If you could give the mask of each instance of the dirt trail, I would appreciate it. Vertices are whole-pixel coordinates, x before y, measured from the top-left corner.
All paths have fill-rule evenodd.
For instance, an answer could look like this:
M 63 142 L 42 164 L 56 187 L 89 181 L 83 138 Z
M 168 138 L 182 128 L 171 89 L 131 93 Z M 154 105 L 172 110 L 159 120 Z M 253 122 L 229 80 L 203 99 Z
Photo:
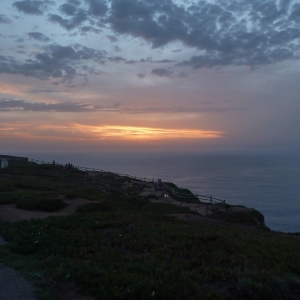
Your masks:
M 43 219 L 52 216 L 64 216 L 69 215 L 74 213 L 78 207 L 92 202 L 86 199 L 79 198 L 72 200 L 67 200 L 63 201 L 68 205 L 66 207 L 57 212 L 50 212 L 32 211 L 16 208 L 15 204 L 1 205 L 0 208 L 0 221 L 13 222 L 24 220 L 37 219 Z

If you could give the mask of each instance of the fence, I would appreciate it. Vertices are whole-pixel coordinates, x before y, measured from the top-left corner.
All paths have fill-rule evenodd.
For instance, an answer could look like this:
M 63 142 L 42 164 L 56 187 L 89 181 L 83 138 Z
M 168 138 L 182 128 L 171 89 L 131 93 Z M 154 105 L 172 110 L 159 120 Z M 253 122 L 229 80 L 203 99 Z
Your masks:
M 214 205 L 223 205 L 225 208 L 226 206 L 225 200 L 218 199 L 211 196 L 206 196 L 195 194 L 190 194 L 180 193 L 176 191 L 170 187 L 165 184 L 163 184 L 165 190 L 169 192 L 174 196 L 179 198 L 183 198 L 185 201 L 190 199 L 194 199 L 196 198 L 200 201 L 198 202 Z M 155 181 L 154 179 L 150 179 L 145 177 L 141 177 L 133 176 L 126 174 L 119 173 L 109 172 L 103 170 L 92 168 L 83 167 L 77 166 L 73 166 L 73 168 L 83 171 L 110 174 L 119 176 L 138 180 L 141 180 L 145 182 L 154 183 Z M 49 164 L 53 166 L 54 162 L 41 161 L 41 160 L 28 159 L 28 162 L 31 162 L 39 164 Z M 64 167 L 66 165 L 59 163 L 55 163 L 55 165 Z
M 164 188 L 168 191 L 173 195 L 180 198 L 184 198 L 185 201 L 190 199 L 194 199 L 197 198 L 200 202 L 204 203 L 203 202 L 208 204 L 221 205 L 223 204 L 225 206 L 226 202 L 227 201 L 223 200 L 210 196 L 206 196 L 195 194 L 190 194 L 180 193 L 176 191 L 170 187 L 168 185 L 164 184 Z
M 150 179 L 145 177 L 132 176 L 127 174 L 117 173 L 112 172 L 103 170 L 101 169 L 91 168 L 76 166 L 71 165 L 73 166 L 71 167 L 81 171 L 90 172 L 102 173 L 115 175 L 128 178 L 139 180 L 141 180 L 145 182 L 153 182 L 154 184 L 155 180 L 154 179 Z M 39 160 L 29 159 L 28 158 L 28 162 L 32 162 L 38 164 L 46 164 L 60 166 L 65 167 L 65 165 L 64 164 L 51 162 Z

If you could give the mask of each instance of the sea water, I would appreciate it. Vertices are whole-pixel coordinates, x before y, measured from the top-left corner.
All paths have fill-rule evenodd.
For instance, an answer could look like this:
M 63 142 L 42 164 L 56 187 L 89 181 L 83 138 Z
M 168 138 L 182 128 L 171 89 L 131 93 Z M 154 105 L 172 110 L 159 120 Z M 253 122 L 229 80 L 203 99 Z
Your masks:
M 34 159 L 53 160 L 63 163 L 71 163 L 77 166 L 97 168 L 107 171 L 115 172 L 153 179 L 160 178 L 164 181 L 173 182 L 178 186 L 190 189 L 193 193 L 223 199 L 229 204 L 252 207 L 264 214 L 266 225 L 273 230 L 288 232 L 300 232 L 300 158 L 276 155 L 243 155 L 183 153 L 165 153 L 99 153 L 45 154 L 32 154 Z

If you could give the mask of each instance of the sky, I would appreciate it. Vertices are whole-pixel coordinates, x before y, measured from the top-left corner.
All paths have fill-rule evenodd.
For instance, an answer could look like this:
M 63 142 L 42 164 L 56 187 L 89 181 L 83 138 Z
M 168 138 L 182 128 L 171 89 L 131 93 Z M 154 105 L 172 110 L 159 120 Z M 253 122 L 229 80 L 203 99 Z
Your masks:
M 232 152 L 242 151 L 272 151 L 300 152 L 300 47 L 300 2 L 292 0 L 140 0 L 61 0 L 25 1 L 1 0 L 0 21 L 0 152 L 54 151 L 58 152 L 119 151 L 189 151 L 199 152 L 222 151 Z

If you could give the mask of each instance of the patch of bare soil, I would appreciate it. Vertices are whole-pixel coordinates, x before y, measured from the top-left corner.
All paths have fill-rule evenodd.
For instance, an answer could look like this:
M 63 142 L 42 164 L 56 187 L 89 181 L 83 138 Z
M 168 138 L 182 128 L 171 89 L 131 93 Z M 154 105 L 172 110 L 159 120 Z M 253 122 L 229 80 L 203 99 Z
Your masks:
M 55 212 L 49 212 L 33 211 L 25 210 L 17 208 L 15 204 L 1 205 L 0 208 L 0 221 L 10 222 L 14 222 L 23 220 L 38 219 L 42 219 L 46 218 L 50 216 L 64 216 L 69 215 L 75 213 L 76 209 L 81 206 L 92 202 L 86 199 L 80 198 L 69 200 L 63 201 L 68 205 L 59 211 Z

